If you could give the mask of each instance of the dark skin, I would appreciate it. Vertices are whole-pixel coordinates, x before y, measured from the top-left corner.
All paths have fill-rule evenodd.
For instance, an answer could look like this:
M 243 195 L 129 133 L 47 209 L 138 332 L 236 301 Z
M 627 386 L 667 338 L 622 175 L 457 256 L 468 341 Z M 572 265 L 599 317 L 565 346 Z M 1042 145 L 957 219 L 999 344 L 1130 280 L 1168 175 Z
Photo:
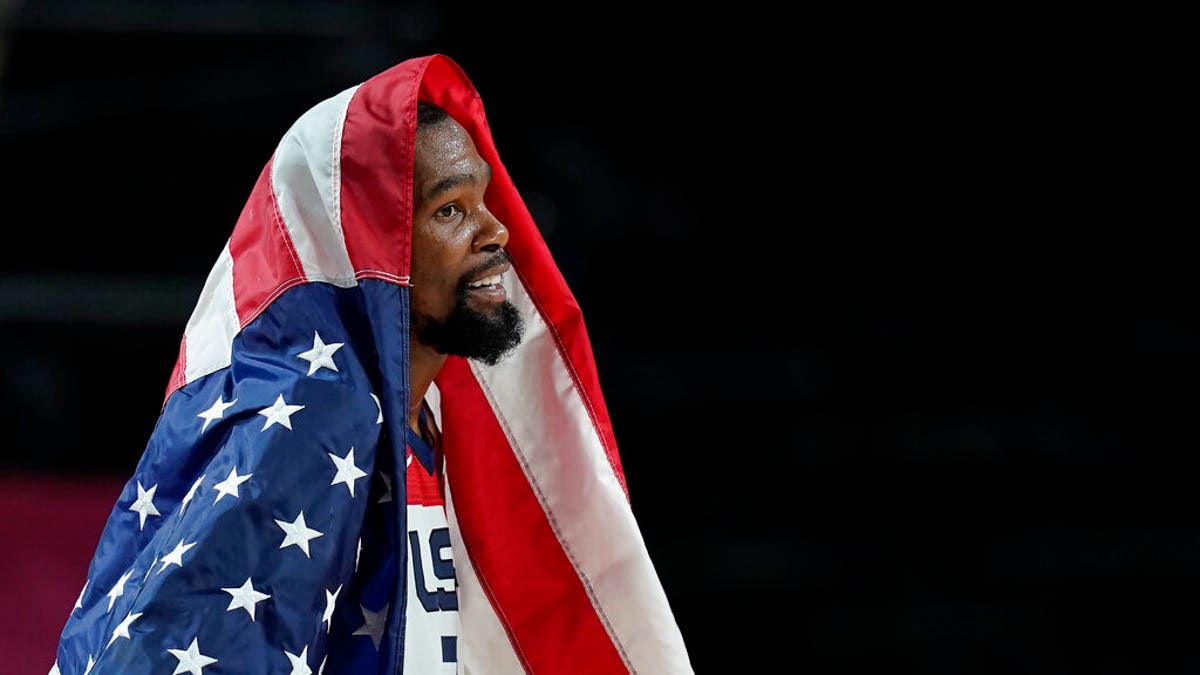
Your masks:
M 508 297 L 497 276 L 509 271 L 510 265 L 489 263 L 508 242 L 509 230 L 485 207 L 484 196 L 492 175 L 491 168 L 481 157 L 468 133 L 455 121 L 448 119 L 433 125 L 424 125 L 417 128 L 414 159 L 413 212 L 411 278 L 411 311 L 414 317 L 426 316 L 442 322 L 452 311 L 464 285 L 474 283 L 467 293 L 467 307 L 489 317 L 495 314 Z M 448 355 L 420 342 L 415 333 L 411 336 L 410 373 L 411 404 L 409 414 L 409 426 L 419 433 L 418 416 L 426 392 L 447 359 Z

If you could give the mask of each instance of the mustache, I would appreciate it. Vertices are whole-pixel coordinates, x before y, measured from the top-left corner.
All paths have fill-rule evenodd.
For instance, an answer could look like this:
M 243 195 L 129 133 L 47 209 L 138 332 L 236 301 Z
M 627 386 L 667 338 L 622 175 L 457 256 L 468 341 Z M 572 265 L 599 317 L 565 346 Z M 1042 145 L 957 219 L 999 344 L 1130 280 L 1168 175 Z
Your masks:
M 482 272 L 504 264 L 512 264 L 512 259 L 506 250 L 501 249 L 495 252 L 482 262 L 469 270 L 461 276 L 458 286 L 460 292 L 466 292 L 469 283 Z

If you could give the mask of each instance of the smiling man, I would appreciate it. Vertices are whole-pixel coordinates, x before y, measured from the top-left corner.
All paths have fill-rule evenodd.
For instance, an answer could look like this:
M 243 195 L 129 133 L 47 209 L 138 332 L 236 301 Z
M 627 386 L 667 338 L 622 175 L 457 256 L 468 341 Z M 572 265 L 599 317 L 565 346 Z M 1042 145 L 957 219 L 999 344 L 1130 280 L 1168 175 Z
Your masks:
M 491 168 L 479 155 L 468 133 L 441 108 L 423 101 L 419 102 L 414 166 L 412 288 L 412 315 L 415 340 L 411 359 L 414 391 L 423 393 L 445 361 L 446 355 L 457 355 L 493 365 L 521 340 L 522 324 L 520 314 L 508 300 L 501 276 L 510 270 L 510 259 L 505 249 L 509 239 L 508 229 L 489 211 L 483 198 L 492 176 Z
M 51 672 L 66 674 L 214 673 L 692 673 L 686 649 L 631 510 L 624 475 L 580 310 L 496 151 L 479 95 L 458 65 L 442 54 L 410 59 L 312 107 L 282 136 L 214 265 L 184 333 L 161 414 L 134 474 L 113 509 L 63 630 Z

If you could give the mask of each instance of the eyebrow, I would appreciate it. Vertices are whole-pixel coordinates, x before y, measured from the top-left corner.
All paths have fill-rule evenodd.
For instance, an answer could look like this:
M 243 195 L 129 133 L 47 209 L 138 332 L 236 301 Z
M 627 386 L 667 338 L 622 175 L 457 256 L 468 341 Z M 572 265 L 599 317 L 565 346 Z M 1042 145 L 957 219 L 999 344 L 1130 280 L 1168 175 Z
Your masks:
M 447 176 L 430 187 L 426 192 L 426 198 L 431 199 L 439 195 L 452 190 L 462 185 L 470 184 L 474 184 L 477 178 L 475 174 L 470 174 L 464 173 Z M 487 182 L 490 182 L 493 174 L 490 164 L 485 164 Z

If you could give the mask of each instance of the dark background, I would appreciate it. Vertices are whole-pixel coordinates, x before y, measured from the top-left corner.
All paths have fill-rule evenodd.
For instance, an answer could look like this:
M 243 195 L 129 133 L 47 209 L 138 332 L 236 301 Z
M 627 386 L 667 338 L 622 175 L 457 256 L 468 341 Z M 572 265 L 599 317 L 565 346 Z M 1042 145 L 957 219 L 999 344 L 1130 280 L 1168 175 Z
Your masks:
M 459 61 L 481 92 L 499 150 L 585 312 L 638 519 L 698 672 L 1199 673 L 1200 517 L 1196 493 L 1197 323 L 1192 278 L 1199 239 L 1195 214 L 1195 40 L 1186 33 L 1002 28 L 985 22 L 938 32 L 929 25 L 812 30 L 756 8 L 648 17 L 632 7 L 588 5 L 524 16 L 510 7 L 349 2 L 78 2 L 0 4 L 0 214 L 6 245 L 0 285 L 0 408 L 5 439 L 0 468 L 21 480 L 127 479 L 153 426 L 185 321 L 261 167 L 293 120 L 314 104 L 406 58 L 437 50 Z M 43 673 L 70 605 L 66 600 L 31 648 Z M 87 558 L 59 583 L 75 598 Z

